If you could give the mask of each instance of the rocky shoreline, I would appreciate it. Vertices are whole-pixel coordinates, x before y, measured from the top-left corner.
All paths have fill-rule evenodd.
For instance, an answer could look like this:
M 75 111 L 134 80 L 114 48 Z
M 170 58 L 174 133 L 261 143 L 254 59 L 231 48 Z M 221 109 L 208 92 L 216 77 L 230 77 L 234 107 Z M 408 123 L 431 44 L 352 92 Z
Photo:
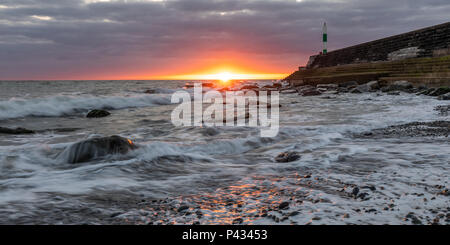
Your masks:
M 336 179 L 328 179 L 324 176 L 305 173 L 305 175 L 292 174 L 281 177 L 273 176 L 269 179 L 262 178 L 253 183 L 240 182 L 230 186 L 218 189 L 213 193 L 206 193 L 195 195 L 188 195 L 175 198 L 153 199 L 148 199 L 130 196 L 126 197 L 102 195 L 94 196 L 86 200 L 78 200 L 82 203 L 91 203 L 93 208 L 73 208 L 76 201 L 66 208 L 64 201 L 57 205 L 45 203 L 41 205 L 38 212 L 31 214 L 20 216 L 9 215 L 10 219 L 2 222 L 20 224 L 105 224 L 172 225 L 180 224 L 197 225 L 219 224 L 224 225 L 263 224 L 313 225 L 330 223 L 329 219 L 324 214 L 320 207 L 327 207 L 335 205 L 326 195 L 317 195 L 314 190 L 327 194 L 337 195 L 343 201 L 354 204 L 352 208 L 329 211 L 324 213 L 334 217 L 340 224 L 378 224 L 369 220 L 362 221 L 363 217 L 396 216 L 399 223 L 417 225 L 450 225 L 450 207 L 423 208 L 418 206 L 415 211 L 405 206 L 398 197 L 389 197 L 386 187 L 362 183 L 357 185 Z M 430 206 L 434 203 L 440 202 L 449 196 L 449 188 L 441 185 L 430 186 L 423 184 L 421 193 L 416 192 L 406 193 L 407 196 Z M 295 186 L 288 188 L 280 188 L 278 184 L 285 181 L 294 182 Z M 383 202 L 376 205 L 368 201 L 373 199 Z M 47 216 L 50 210 L 51 218 Z M 104 213 L 105 208 L 110 211 Z M 50 218 L 40 218 L 38 216 Z
M 409 81 L 396 81 L 389 84 L 378 81 L 371 81 L 367 83 L 361 84 L 355 81 L 350 81 L 345 83 L 335 84 L 318 84 L 315 86 L 311 85 L 291 86 L 279 89 L 282 92 L 287 90 L 290 91 L 294 89 L 302 96 L 315 96 L 325 94 L 353 93 L 358 94 L 371 92 L 386 93 L 389 95 L 398 95 L 402 92 L 409 93 L 413 93 L 417 95 L 426 95 L 436 97 L 440 100 L 450 100 L 450 87 L 445 87 L 429 88 L 425 86 L 414 87 Z
M 274 175 L 255 176 L 220 187 L 214 191 L 189 194 L 158 199 L 126 192 L 104 193 L 100 191 L 88 196 L 82 196 L 48 193 L 50 201 L 35 203 L 32 211 L 28 211 L 26 202 L 10 204 L 11 209 L 0 210 L 3 224 L 126 224 L 159 225 L 184 224 L 193 225 L 220 224 L 290 224 L 294 225 L 339 224 L 381 224 L 450 225 L 450 209 L 447 204 L 450 186 L 447 179 L 441 178 L 431 182 L 426 181 L 427 175 L 417 175 L 422 178 L 411 182 L 403 183 L 405 176 L 400 170 L 393 171 L 389 169 L 382 175 L 380 168 L 360 169 L 362 178 L 357 171 L 353 172 L 358 178 L 350 179 L 338 176 L 346 167 L 359 168 L 352 161 L 370 164 L 375 162 L 365 163 L 367 157 L 342 153 L 336 160 L 336 165 L 328 173 L 319 168 L 312 169 L 302 165 L 304 160 L 308 160 L 301 148 L 294 151 L 285 148 L 273 153 L 270 164 L 276 169 L 285 169 L 284 174 Z M 316 86 L 308 86 L 292 87 L 284 83 L 275 83 L 279 85 L 247 86 L 246 90 L 269 91 L 278 91 L 283 94 L 298 94 L 304 96 L 320 96 L 320 98 L 331 98 L 338 94 L 386 93 L 393 96 L 403 93 L 414 93 L 422 96 L 427 95 L 446 100 L 446 88 L 416 88 L 403 81 L 388 85 L 375 81 L 361 85 L 353 81 L 343 84 L 320 84 Z M 386 139 L 397 140 L 407 137 L 417 141 L 435 140 L 446 144 L 450 130 L 450 122 L 444 120 L 427 122 L 414 122 L 390 126 L 356 134 L 351 136 L 351 143 L 357 145 L 358 141 Z M 76 143 L 71 147 L 87 150 L 78 153 L 87 154 L 86 160 L 91 159 L 91 144 L 97 151 L 100 147 L 105 154 L 126 152 L 136 147 L 124 138 L 112 139 L 93 139 Z M 449 105 L 439 105 L 434 108 L 435 113 L 444 116 L 448 115 Z M 0 133 L 27 133 L 26 129 L 0 128 Z M 407 185 L 405 193 L 388 184 L 396 181 L 402 185 Z M 370 181 L 367 176 L 372 174 L 378 179 L 384 180 L 379 182 Z M 66 131 L 78 130 L 67 128 Z M 20 215 L 14 210 L 21 210 Z M 404 160 L 400 158 L 391 160 Z
M 181 224 L 201 225 L 206 224 L 301 224 L 305 225 L 314 224 L 325 224 L 330 221 L 325 220 L 319 215 L 315 215 L 314 206 L 320 204 L 332 204 L 328 198 L 313 195 L 304 189 L 315 189 L 325 193 L 331 193 L 339 196 L 349 202 L 358 204 L 362 207 L 336 212 L 334 215 L 339 217 L 341 224 L 358 224 L 351 217 L 369 215 L 398 215 L 398 223 L 418 225 L 429 225 L 450 224 L 450 208 L 441 207 L 431 208 L 420 211 L 428 215 L 417 214 L 412 210 L 399 215 L 399 210 L 407 210 L 398 203 L 395 197 L 388 197 L 386 187 L 363 184 L 357 185 L 340 180 L 332 180 L 318 173 L 309 173 L 305 172 L 304 175 L 289 175 L 281 177 L 274 177 L 269 181 L 261 179 L 259 184 L 247 184 L 243 183 L 219 189 L 213 193 L 184 196 L 173 199 L 143 201 L 140 205 L 140 215 L 136 215 L 135 211 L 114 215 L 116 222 L 122 223 L 125 219 L 128 223 L 154 225 Z M 281 84 L 259 88 L 258 86 L 248 86 L 240 89 L 258 91 L 278 91 L 289 94 L 296 93 L 302 96 L 308 96 L 329 95 L 343 93 L 386 93 L 390 95 L 397 95 L 404 93 L 433 96 L 441 100 L 449 100 L 450 88 L 439 88 L 413 87 L 409 82 L 399 81 L 387 86 L 376 81 L 364 84 L 350 82 L 342 84 L 320 84 L 316 86 L 307 85 L 296 87 L 291 87 L 286 84 Z M 433 122 L 416 122 L 376 129 L 353 136 L 359 138 L 443 137 L 447 138 L 450 132 L 450 121 L 435 121 Z M 445 185 L 423 186 L 423 193 L 405 193 L 426 204 L 435 201 L 439 198 L 448 198 L 449 192 L 449 187 Z M 302 157 L 296 152 L 282 152 L 273 160 L 279 164 L 298 160 Z M 371 206 L 363 204 L 372 198 L 383 200 L 384 205 Z M 276 185 L 280 181 L 286 181 L 295 183 L 295 187 L 281 188 Z M 434 109 L 443 115 L 449 111 L 449 105 L 442 105 Z M 308 221 L 301 223 L 296 219 L 299 215 L 308 216 Z
M 450 121 L 435 121 L 431 122 L 414 122 L 406 124 L 390 126 L 385 128 L 377 129 L 359 134 L 360 137 L 364 137 L 379 138 L 393 138 L 406 137 L 445 137 L 447 138 L 450 134 Z

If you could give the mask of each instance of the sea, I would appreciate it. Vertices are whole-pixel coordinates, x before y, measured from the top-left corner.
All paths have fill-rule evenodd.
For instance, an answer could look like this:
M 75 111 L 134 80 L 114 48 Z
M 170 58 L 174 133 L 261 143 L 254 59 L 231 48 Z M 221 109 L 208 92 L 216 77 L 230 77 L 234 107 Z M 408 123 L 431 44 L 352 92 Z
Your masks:
M 448 219 L 450 197 L 439 193 L 450 185 L 450 141 L 448 137 L 358 137 L 365 132 L 394 125 L 416 122 L 449 121 L 450 117 L 433 110 L 437 106 L 450 104 L 432 97 L 405 93 L 390 95 L 385 93 L 341 94 L 324 94 L 319 96 L 303 97 L 296 93 L 280 94 L 279 131 L 275 137 L 261 137 L 259 128 L 244 126 L 207 127 L 203 126 L 174 126 L 171 120 L 171 112 L 177 105 L 170 102 L 175 91 L 193 91 L 184 87 L 186 81 L 0 81 L 0 127 L 32 129 L 37 133 L 16 135 L 0 134 L 0 224 L 191 224 L 196 222 L 206 224 L 412 224 L 411 213 L 425 224 L 441 214 Z M 139 148 L 124 155 L 110 155 L 79 164 L 68 163 L 61 153 L 68 147 L 87 138 L 117 135 L 130 139 Z M 300 156 L 298 160 L 282 163 L 274 161 L 276 155 L 289 151 L 297 152 Z M 107 109 L 112 115 L 102 118 L 85 118 L 91 109 Z M 245 81 L 245 83 L 264 84 L 271 81 Z

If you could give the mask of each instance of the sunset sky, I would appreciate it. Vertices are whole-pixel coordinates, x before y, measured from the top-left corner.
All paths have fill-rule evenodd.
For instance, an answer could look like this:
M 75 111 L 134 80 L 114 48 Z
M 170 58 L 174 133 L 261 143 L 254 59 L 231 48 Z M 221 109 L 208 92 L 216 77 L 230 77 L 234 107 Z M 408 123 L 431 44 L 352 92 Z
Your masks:
M 305 64 L 309 56 L 321 51 L 321 35 L 322 25 L 325 20 L 328 26 L 328 44 L 330 50 L 449 21 L 450 0 L 381 0 L 377 1 L 363 0 L 238 0 L 166 0 L 121 0 L 0 0 L 0 80 L 29 79 L 199 79 L 208 75 L 226 72 L 240 75 L 244 78 L 281 78 Z

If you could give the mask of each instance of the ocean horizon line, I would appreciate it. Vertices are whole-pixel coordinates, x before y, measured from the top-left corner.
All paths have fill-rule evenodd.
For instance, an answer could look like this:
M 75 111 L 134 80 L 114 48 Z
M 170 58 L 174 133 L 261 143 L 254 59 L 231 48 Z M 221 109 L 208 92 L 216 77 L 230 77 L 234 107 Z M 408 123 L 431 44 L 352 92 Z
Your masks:
M 55 82 L 62 81 L 219 81 L 221 80 L 207 79 L 0 79 L 0 82 L 35 82 L 50 81 L 48 82 L 55 81 Z M 233 81 L 270 81 L 279 80 L 281 79 L 233 79 Z

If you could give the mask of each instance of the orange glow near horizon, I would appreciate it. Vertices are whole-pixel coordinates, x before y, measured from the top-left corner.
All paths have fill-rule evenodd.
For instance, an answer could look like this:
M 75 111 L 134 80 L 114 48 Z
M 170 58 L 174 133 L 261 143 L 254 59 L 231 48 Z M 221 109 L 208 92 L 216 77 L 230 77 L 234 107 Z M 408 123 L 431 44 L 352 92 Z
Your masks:
M 292 69 L 293 68 L 288 68 L 288 73 L 284 73 L 285 71 L 275 66 L 265 64 L 261 64 L 261 61 L 254 61 L 254 59 L 246 59 L 239 57 L 232 56 L 233 58 L 223 56 L 225 57 L 218 57 L 224 62 L 214 62 L 207 64 L 201 62 L 196 64 L 186 64 L 186 66 L 181 66 L 174 69 L 168 74 L 154 74 L 153 78 L 168 80 L 216 80 L 224 82 L 232 80 L 249 80 L 253 79 L 257 80 L 274 79 L 281 79 L 289 75 Z M 268 71 L 276 71 L 274 72 L 266 72 Z
M 192 74 L 180 75 L 166 76 L 160 77 L 164 79 L 175 80 L 218 80 L 223 82 L 227 82 L 231 80 L 241 80 L 260 79 L 264 80 L 265 79 L 280 79 L 285 77 L 289 74 L 279 73 L 281 74 L 253 74 L 235 73 L 227 71 L 217 73 L 209 74 Z
M 178 58 L 164 59 L 159 62 L 154 64 L 145 60 L 134 63 L 130 61 L 129 65 L 125 65 L 120 67 L 112 67 L 106 66 L 94 71 L 85 71 L 82 69 L 74 71 L 73 74 L 67 74 L 49 77 L 40 77 L 44 79 L 103 80 L 182 80 L 186 81 L 207 80 L 211 81 L 232 80 L 240 81 L 251 80 L 274 80 L 283 79 L 297 69 L 296 64 L 299 62 L 286 59 L 279 60 L 272 57 L 265 57 L 258 55 L 225 52 L 221 53 L 212 52 L 207 54 L 200 54 L 184 58 Z
M 212 61 L 207 60 L 203 57 L 197 58 L 191 62 L 184 62 L 180 59 L 159 63 L 157 66 L 153 65 L 141 64 L 140 66 L 126 67 L 119 69 L 106 69 L 96 70 L 95 73 L 87 72 L 77 72 L 75 76 L 67 75 L 62 79 L 113 80 L 183 80 L 187 81 L 204 80 L 213 80 L 217 81 L 234 80 L 240 81 L 251 80 L 273 80 L 282 79 L 288 76 L 296 68 L 289 65 L 266 63 L 264 59 L 233 57 L 234 58 L 218 56 L 214 57 Z M 61 79 L 60 77 L 48 78 L 43 79 Z

